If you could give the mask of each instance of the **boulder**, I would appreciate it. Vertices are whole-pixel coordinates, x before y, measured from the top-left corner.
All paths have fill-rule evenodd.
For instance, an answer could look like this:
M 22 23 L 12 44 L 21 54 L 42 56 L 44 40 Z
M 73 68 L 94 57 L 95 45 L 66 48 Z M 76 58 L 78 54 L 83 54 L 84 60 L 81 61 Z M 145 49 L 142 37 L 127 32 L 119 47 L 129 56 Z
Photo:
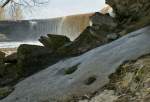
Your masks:
M 101 30 L 106 32 L 110 32 L 114 31 L 114 30 L 117 26 L 117 22 L 115 22 L 115 19 L 110 16 L 106 14 L 102 14 L 98 12 L 95 13 L 95 14 L 90 17 L 91 23 L 92 21 L 92 26 L 97 26 L 97 28 L 95 27 L 97 30 Z
M 17 53 L 13 53 L 5 57 L 4 62 L 7 63 L 17 63 Z
M 79 55 L 88 51 L 89 51 L 89 50 L 104 44 L 108 43 L 107 34 L 104 33 L 104 34 L 100 32 L 96 32 L 92 27 L 87 27 L 74 41 L 63 46 L 57 49 L 56 53 L 59 55 L 71 56 L 78 55 Z
M 118 34 L 116 33 L 111 34 L 117 26 L 117 24 L 113 18 L 108 15 L 106 15 L 96 12 L 92 17 L 91 15 L 90 19 L 92 23 L 92 26 L 88 26 L 75 40 L 71 42 L 66 36 L 60 35 L 56 35 L 48 34 L 48 37 L 42 36 L 41 37 L 39 40 L 45 47 L 49 48 L 55 53 L 60 56 L 76 56 L 86 52 L 94 48 L 107 43 L 111 41 L 116 40 L 118 38 Z
M 1 99 L 9 95 L 13 90 L 13 88 L 11 87 L 5 87 L 1 88 L 0 86 L 0 99 Z
M 14 63 L 8 63 L 10 64 L 5 64 L 4 67 L 3 74 L 1 75 L 0 82 L 0 86 L 8 86 L 13 85 L 17 82 L 18 82 L 19 79 L 22 78 L 21 74 L 20 74 L 22 70 L 16 66 L 18 65 Z
M 110 78 L 110 82 L 107 86 L 110 88 L 108 89 L 113 89 L 117 94 L 115 95 L 120 94 L 117 96 L 119 96 L 117 100 L 114 102 L 149 102 L 150 100 L 148 99 L 150 91 L 150 77 L 149 79 L 150 73 L 150 54 L 143 56 L 134 61 L 130 61 L 126 62 L 119 67 L 116 72 L 111 75 Z
M 9 55 L 5 57 L 5 53 L 3 53 L 2 52 L 1 57 L 0 61 L 1 59 L 0 64 L 0 86 L 4 86 L 9 85 L 15 82 L 16 82 L 16 81 L 20 76 L 20 70 L 17 66 L 16 63 L 17 65 L 17 58 L 16 53 L 15 53 L 11 55 Z
M 0 102 L 67 102 L 73 99 L 75 100 L 76 99 L 84 97 L 84 96 L 89 97 L 92 95 L 104 86 L 109 83 L 109 76 L 113 73 L 126 61 L 131 60 L 135 60 L 140 57 L 142 56 L 150 53 L 150 44 L 149 40 L 150 36 L 150 27 L 146 27 L 144 28 L 139 30 L 131 33 L 113 42 L 97 48 L 77 57 L 72 58 L 64 60 L 63 60 L 52 66 L 51 66 L 44 70 L 22 81 L 15 86 L 15 89 L 9 96 L 2 100 Z
M 117 0 L 106 0 L 106 3 L 110 5 L 113 9 L 116 14 L 116 16 L 121 17 L 120 19 L 123 19 L 127 17 L 131 17 L 132 19 L 136 19 L 141 17 L 150 15 L 150 10 L 149 6 L 150 8 L 150 4 L 149 0 L 123 0 L 125 1 Z
M 113 9 L 113 12 L 115 12 L 115 16 L 116 15 L 114 19 L 115 19 L 115 20 L 118 24 L 116 31 L 120 35 L 122 36 L 136 30 L 144 27 L 149 25 L 150 23 L 150 4 L 149 0 L 123 0 L 125 1 L 117 0 L 106 0 L 106 3 L 110 5 Z
M 2 76 L 4 72 L 4 63 L 5 53 L 4 53 L 0 51 L 0 76 Z
M 18 70 L 15 64 L 6 64 L 5 59 L 6 61 L 5 53 L 1 52 L 0 53 L 0 86 L 3 86 L 8 85 L 12 82 L 16 80 L 18 76 Z M 3 93 L 0 92 L 1 95 Z M 0 98 L 2 97 L 0 94 Z M 1 91 L 1 87 L 0 90 Z
M 41 36 L 39 40 L 45 47 L 49 48 L 53 51 L 54 51 L 60 47 L 66 44 L 67 43 L 71 42 L 69 38 L 63 35 L 60 35 L 48 34 L 47 37 L 43 36 Z
M 52 53 L 51 52 L 50 50 L 42 46 L 32 45 L 22 44 L 24 45 L 20 45 L 17 52 L 17 67 L 20 68 L 21 72 L 21 74 L 27 76 L 32 74 L 44 68 L 49 65 L 56 63 L 57 61 L 61 59 L 60 57 Z

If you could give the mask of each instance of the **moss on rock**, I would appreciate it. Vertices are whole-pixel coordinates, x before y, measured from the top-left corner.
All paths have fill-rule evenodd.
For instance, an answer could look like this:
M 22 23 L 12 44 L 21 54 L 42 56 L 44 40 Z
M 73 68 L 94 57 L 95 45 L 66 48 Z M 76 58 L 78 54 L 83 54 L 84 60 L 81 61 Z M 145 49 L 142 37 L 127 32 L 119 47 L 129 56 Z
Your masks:
M 11 87 L 2 87 L 4 88 L 0 88 L 0 99 L 2 99 L 9 95 L 13 90 L 13 88 Z

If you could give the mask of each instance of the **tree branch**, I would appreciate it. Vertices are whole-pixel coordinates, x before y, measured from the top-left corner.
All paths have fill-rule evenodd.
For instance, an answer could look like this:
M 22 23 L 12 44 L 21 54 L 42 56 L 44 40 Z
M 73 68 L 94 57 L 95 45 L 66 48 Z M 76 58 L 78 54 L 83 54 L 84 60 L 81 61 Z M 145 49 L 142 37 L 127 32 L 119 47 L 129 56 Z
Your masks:
M 12 0 L 6 0 L 2 6 L 2 8 L 3 8 Z

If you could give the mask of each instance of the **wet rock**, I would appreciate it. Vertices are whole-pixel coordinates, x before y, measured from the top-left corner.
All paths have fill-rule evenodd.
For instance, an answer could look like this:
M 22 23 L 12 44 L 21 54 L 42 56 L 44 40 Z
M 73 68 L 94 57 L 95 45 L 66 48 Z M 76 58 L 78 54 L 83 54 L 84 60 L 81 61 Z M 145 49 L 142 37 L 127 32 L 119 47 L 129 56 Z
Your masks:
M 105 85 L 109 83 L 109 79 L 111 74 L 116 72 L 116 69 L 126 61 L 131 60 L 135 60 L 141 56 L 145 55 L 150 53 L 150 42 L 148 42 L 150 35 L 149 36 L 150 31 L 150 27 L 146 27 L 121 38 L 113 42 L 103 46 L 99 47 L 88 52 L 80 56 L 64 60 L 63 60 L 52 66 L 51 66 L 44 70 L 24 80 L 15 86 L 15 90 L 6 98 L 0 101 L 3 102 L 38 102 L 43 101 L 58 102 L 56 101 L 66 102 L 75 98 L 79 98 L 83 96 L 89 96 L 96 92 L 99 88 L 100 89 Z M 76 70 L 71 71 L 71 73 L 67 74 L 64 73 L 65 69 L 74 67 L 72 66 L 77 66 Z M 85 81 L 94 76 L 94 82 L 93 80 L 91 84 L 85 84 Z M 144 72 L 142 71 L 143 70 L 139 71 L 138 75 L 141 79 L 145 78 L 141 72 Z M 150 74 L 146 74 L 147 77 Z M 141 67 L 139 66 L 138 70 Z
M 60 47 L 66 44 L 67 43 L 71 42 L 69 38 L 63 35 L 58 35 L 48 34 L 47 36 L 49 37 L 41 36 L 39 40 L 45 47 L 49 48 L 54 51 Z

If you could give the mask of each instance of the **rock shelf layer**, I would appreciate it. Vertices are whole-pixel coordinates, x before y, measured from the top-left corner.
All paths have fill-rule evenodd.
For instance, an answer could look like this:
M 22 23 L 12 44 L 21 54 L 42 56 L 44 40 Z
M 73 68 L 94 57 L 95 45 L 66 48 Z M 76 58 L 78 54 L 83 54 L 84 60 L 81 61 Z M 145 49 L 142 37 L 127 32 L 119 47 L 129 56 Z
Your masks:
M 52 66 L 48 67 L 48 68 L 22 81 L 15 86 L 15 89 L 9 96 L 2 100 L 0 102 L 66 102 L 74 98 L 81 97 L 86 95 L 90 95 L 105 85 L 109 82 L 109 78 L 108 78 L 110 74 L 114 73 L 119 66 L 126 61 L 130 60 L 134 60 L 142 56 L 150 53 L 150 44 L 149 40 L 150 36 L 150 28 L 149 26 L 144 28 L 137 31 L 131 33 L 113 42 L 97 48 L 90 51 L 80 56 L 61 61 Z

